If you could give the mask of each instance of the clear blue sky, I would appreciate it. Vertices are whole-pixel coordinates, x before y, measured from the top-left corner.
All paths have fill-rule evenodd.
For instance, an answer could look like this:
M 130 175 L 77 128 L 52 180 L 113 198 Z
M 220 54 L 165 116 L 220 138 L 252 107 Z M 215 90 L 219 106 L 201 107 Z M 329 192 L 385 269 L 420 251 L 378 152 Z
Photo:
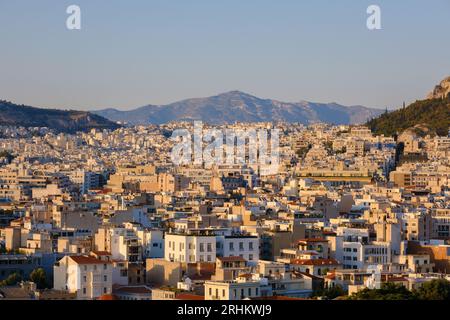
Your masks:
M 186 98 L 206 96 L 232 90 L 241 90 L 260 97 L 291 101 L 333 102 L 391 108 L 424 97 L 438 81 L 450 74 L 450 0 L 304 0 L 69 0 L 0 0 L 0 98 L 36 106 L 87 109 L 110 107 L 128 109 L 148 104 L 164 104 Z M 69 4 L 78 4 L 82 11 L 82 31 L 70 31 L 65 28 L 66 9 Z M 369 4 L 381 5 L 383 31 L 369 31 L 366 27 L 366 10 Z

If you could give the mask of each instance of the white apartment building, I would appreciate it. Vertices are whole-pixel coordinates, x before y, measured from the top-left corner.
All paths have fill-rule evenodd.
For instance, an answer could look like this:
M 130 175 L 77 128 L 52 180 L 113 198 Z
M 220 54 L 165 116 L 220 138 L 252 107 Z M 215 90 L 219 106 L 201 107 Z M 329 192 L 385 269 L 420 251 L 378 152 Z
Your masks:
M 143 248 L 143 254 L 144 258 L 164 258 L 164 233 L 162 230 L 158 230 L 137 230 L 135 231 L 140 243 Z
M 259 239 L 257 236 L 237 235 L 233 235 L 229 236 L 217 236 L 217 256 L 227 257 L 238 256 L 243 258 L 247 261 L 249 265 L 256 265 L 259 260 Z
M 207 262 L 214 263 L 216 259 L 216 236 L 205 233 L 203 234 L 180 234 L 168 233 L 165 235 L 164 250 L 164 256 L 165 260 L 175 262 L 190 263 Z
M 141 262 L 143 257 L 142 254 L 143 247 L 140 242 L 139 239 L 134 230 L 121 227 L 101 227 L 95 235 L 95 249 L 98 251 L 103 251 L 110 252 L 114 260 L 125 260 L 131 262 Z
M 391 253 L 390 244 L 386 242 L 374 242 L 370 244 L 365 244 L 358 242 L 343 242 L 343 249 L 342 247 L 343 255 L 342 262 L 344 269 L 362 269 L 366 268 L 371 265 L 377 265 L 388 264 L 392 262 L 392 258 Z
M 205 300 L 242 300 L 246 298 L 257 298 L 262 296 L 262 291 L 264 291 L 264 287 L 267 287 L 268 283 L 267 279 L 255 280 L 249 279 L 245 281 L 240 280 L 236 281 L 205 281 Z
M 85 300 L 96 299 L 103 295 L 112 293 L 112 263 L 103 257 L 99 258 L 92 256 L 83 255 L 85 256 L 64 256 L 54 267 L 54 289 L 59 290 L 66 290 L 72 293 L 76 293 L 79 300 Z
M 450 209 L 442 208 L 438 209 L 432 209 L 431 213 L 432 225 L 432 236 L 433 238 L 442 239 L 449 238 L 450 236 Z
M 390 242 L 375 241 L 370 243 L 369 238 L 369 233 L 368 229 L 341 227 L 337 227 L 337 235 L 332 244 L 335 259 L 339 261 L 343 266 L 344 269 L 363 269 L 370 265 L 387 264 L 392 262 L 392 251 Z

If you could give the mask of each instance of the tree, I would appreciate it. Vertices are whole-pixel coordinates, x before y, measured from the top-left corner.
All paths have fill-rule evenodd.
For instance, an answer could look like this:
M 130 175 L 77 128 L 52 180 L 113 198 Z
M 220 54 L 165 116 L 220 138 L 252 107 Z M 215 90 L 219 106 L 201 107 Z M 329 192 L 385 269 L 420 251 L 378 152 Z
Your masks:
M 12 273 L 4 280 L 0 282 L 0 286 L 11 286 L 15 285 L 21 281 L 22 281 L 22 277 L 17 273 Z
M 443 279 L 436 279 L 425 283 L 418 289 L 414 292 L 417 299 L 422 300 L 450 300 L 450 281 Z
M 331 300 L 341 296 L 345 296 L 347 294 L 343 288 L 339 285 L 329 288 L 321 288 L 317 290 L 313 293 L 312 297 L 326 297 L 327 299 L 331 299 Z
M 420 126 L 427 129 L 425 133 L 424 130 L 417 130 L 422 135 L 429 133 L 433 135 L 435 134 L 445 136 L 448 134 L 448 129 L 450 125 L 450 98 L 445 99 L 436 99 L 417 101 L 406 107 L 392 112 L 382 114 L 377 118 L 373 119 L 366 124 L 376 134 L 383 134 L 387 136 L 393 136 L 409 128 Z
M 8 163 L 12 163 L 11 162 L 14 158 L 14 157 L 9 151 L 3 150 L 4 151 L 0 151 L 0 158 L 6 158 L 8 162 Z
M 37 268 L 39 269 L 34 269 L 30 274 L 30 280 L 35 283 L 38 289 L 43 289 L 47 287 L 47 280 L 45 271 L 41 268 Z
M 296 153 L 299 158 L 301 158 L 305 157 L 308 152 L 312 147 L 312 146 L 310 143 L 307 147 L 303 147 L 299 149 L 298 149 Z
M 366 288 L 356 293 L 352 294 L 349 298 L 351 300 L 411 300 L 415 298 L 412 292 L 407 289 L 406 287 L 392 283 L 383 283 L 380 289 L 370 289 Z

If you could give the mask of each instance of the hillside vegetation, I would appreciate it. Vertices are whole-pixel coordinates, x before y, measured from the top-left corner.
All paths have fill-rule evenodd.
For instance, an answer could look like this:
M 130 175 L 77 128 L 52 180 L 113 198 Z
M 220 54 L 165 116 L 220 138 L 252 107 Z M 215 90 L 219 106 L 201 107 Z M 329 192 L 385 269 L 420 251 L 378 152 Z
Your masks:
M 436 134 L 444 136 L 448 134 L 450 123 L 450 95 L 443 99 L 433 99 L 417 101 L 407 107 L 391 112 L 384 113 L 380 116 L 369 121 L 367 124 L 375 134 L 383 134 L 387 136 L 392 136 L 399 134 L 407 129 L 415 127 L 426 127 L 430 134 Z
M 98 115 L 83 111 L 64 110 L 46 109 L 20 105 L 5 101 L 0 101 L 0 126 L 43 127 L 47 127 L 55 130 L 59 132 L 67 132 L 86 131 L 94 128 L 99 129 L 115 129 L 119 127 L 117 124 Z

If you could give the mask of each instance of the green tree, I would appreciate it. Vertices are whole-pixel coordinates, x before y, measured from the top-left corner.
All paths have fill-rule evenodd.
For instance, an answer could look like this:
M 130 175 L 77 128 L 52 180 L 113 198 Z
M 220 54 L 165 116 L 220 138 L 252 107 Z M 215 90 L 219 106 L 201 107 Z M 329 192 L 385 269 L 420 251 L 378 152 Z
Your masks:
M 450 97 L 445 99 L 436 99 L 417 101 L 405 108 L 382 114 L 377 118 L 370 120 L 367 124 L 375 134 L 383 134 L 389 136 L 394 136 L 399 132 L 403 132 L 404 130 L 418 126 L 426 128 L 425 131 L 416 127 L 415 130 L 419 135 L 424 135 L 428 133 L 444 136 L 448 135 L 448 129 L 450 125 Z
M 413 300 L 415 297 L 413 293 L 403 286 L 392 283 L 383 283 L 380 289 L 370 289 L 366 288 L 356 293 L 352 294 L 349 298 L 351 300 Z
M 12 273 L 4 280 L 0 282 L 0 286 L 11 286 L 15 285 L 21 281 L 22 281 L 22 277 L 17 273 Z
M 40 268 L 33 270 L 30 274 L 30 280 L 35 283 L 38 289 L 43 289 L 47 287 L 47 280 L 45 271 L 41 268 Z
M 414 292 L 418 300 L 450 300 L 450 281 L 443 279 L 437 279 L 425 283 L 417 290 Z
M 347 294 L 345 290 L 340 285 L 336 285 L 336 286 L 329 288 L 323 288 L 323 287 L 317 290 L 313 293 L 312 297 L 326 297 L 327 299 L 331 299 L 331 300 L 341 296 L 345 296 Z

